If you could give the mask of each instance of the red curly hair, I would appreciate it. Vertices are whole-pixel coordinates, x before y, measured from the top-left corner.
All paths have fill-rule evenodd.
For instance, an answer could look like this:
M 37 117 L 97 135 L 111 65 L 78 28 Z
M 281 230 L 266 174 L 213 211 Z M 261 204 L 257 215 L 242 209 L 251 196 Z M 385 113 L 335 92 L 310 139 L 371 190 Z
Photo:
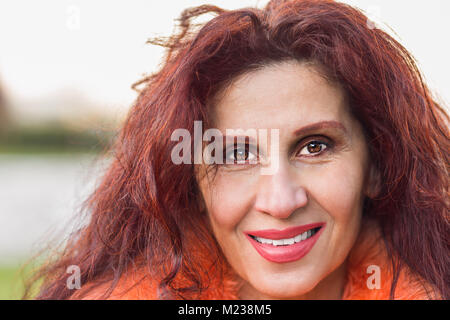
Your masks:
M 390 295 L 394 297 L 396 275 L 406 266 L 437 289 L 443 298 L 449 298 L 449 215 L 448 190 L 449 146 L 448 116 L 443 108 L 432 98 L 410 53 L 394 39 L 382 30 L 369 27 L 367 16 L 351 6 L 327 0 L 273 1 L 263 9 L 247 8 L 236 10 L 224 10 L 215 6 L 205 5 L 185 10 L 179 19 L 179 29 L 169 39 L 156 39 L 149 42 L 167 47 L 167 55 L 159 71 L 135 84 L 140 93 L 129 113 L 113 149 L 114 159 L 98 187 L 86 202 L 86 211 L 90 216 L 89 222 L 70 238 L 56 259 L 42 267 L 33 279 L 44 278 L 37 299 L 67 299 L 74 293 L 66 287 L 66 266 L 76 265 L 80 266 L 82 283 L 111 283 L 110 289 L 104 295 L 110 294 L 121 277 L 133 266 L 148 268 L 148 274 L 159 281 L 160 298 L 183 298 L 186 292 L 201 292 L 208 284 L 201 281 L 208 274 L 193 251 L 188 249 L 187 238 L 194 235 L 197 244 L 209 252 L 210 262 L 222 273 L 226 264 L 210 229 L 199 199 L 199 191 L 194 173 L 194 165 L 175 165 L 171 159 L 171 149 L 176 143 L 169 138 L 176 128 L 185 128 L 193 132 L 194 121 L 199 120 L 209 126 L 208 101 L 238 75 L 271 63 L 291 59 L 316 62 L 330 80 L 340 83 L 348 95 L 352 112 L 364 127 L 371 158 L 383 180 L 378 197 L 364 201 L 364 215 L 378 220 L 395 272 Z M 212 13 L 216 16 L 203 25 L 194 24 L 193 19 L 206 13 Z M 188 286 L 178 287 L 175 280 L 180 273 L 191 282 Z

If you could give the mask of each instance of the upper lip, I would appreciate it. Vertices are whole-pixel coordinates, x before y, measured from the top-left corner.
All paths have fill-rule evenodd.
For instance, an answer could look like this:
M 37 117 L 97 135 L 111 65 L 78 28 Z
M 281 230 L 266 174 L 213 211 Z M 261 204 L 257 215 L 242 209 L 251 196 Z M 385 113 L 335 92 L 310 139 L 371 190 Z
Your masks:
M 319 227 L 322 227 L 326 224 L 323 222 L 318 222 L 320 223 L 315 223 L 297 226 L 291 227 L 284 229 L 280 230 L 274 229 L 256 230 L 252 231 L 244 231 L 246 234 L 267 239 L 277 240 L 291 238 L 303 233 L 306 231 Z

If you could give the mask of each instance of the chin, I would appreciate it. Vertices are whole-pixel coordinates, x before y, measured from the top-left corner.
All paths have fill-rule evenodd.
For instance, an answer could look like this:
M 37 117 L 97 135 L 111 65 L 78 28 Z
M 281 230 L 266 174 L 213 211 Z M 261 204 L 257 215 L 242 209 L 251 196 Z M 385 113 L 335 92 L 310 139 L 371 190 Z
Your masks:
M 313 276 L 298 275 L 294 281 L 291 275 L 282 280 L 278 277 L 270 278 L 266 278 L 262 281 L 258 279 L 254 281 L 254 288 L 262 294 L 260 295 L 267 297 L 267 299 L 282 299 L 286 300 L 291 299 L 299 299 L 307 294 L 312 291 L 317 284 L 313 279 Z

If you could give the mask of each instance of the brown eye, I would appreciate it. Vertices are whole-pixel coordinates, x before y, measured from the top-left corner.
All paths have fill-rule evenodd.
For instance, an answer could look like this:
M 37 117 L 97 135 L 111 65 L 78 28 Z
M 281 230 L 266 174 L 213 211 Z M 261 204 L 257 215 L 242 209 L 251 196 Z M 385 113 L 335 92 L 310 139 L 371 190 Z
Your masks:
M 306 146 L 301 149 L 300 154 L 301 155 L 307 155 L 316 154 L 321 152 L 328 147 L 326 143 L 321 142 L 317 141 L 310 141 Z
M 237 161 L 244 161 L 248 160 L 248 158 L 249 154 L 248 149 L 235 149 L 234 152 L 234 159 Z
M 227 163 L 243 163 L 254 160 L 256 159 L 256 155 L 252 152 L 251 153 L 250 148 L 247 144 L 246 146 L 237 146 L 226 155 L 226 159 Z

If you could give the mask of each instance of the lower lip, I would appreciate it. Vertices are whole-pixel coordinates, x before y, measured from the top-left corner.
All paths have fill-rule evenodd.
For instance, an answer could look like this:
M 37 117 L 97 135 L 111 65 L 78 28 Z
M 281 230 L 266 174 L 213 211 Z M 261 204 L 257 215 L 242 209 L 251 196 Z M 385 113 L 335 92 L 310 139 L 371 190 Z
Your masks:
M 268 244 L 263 244 L 250 237 L 247 233 L 246 236 L 250 242 L 259 254 L 264 258 L 269 261 L 277 263 L 284 263 L 296 261 L 300 259 L 306 255 L 311 250 L 323 231 L 325 226 L 322 226 L 318 232 L 317 232 L 311 237 L 307 239 L 291 245 L 281 246 L 275 246 Z

